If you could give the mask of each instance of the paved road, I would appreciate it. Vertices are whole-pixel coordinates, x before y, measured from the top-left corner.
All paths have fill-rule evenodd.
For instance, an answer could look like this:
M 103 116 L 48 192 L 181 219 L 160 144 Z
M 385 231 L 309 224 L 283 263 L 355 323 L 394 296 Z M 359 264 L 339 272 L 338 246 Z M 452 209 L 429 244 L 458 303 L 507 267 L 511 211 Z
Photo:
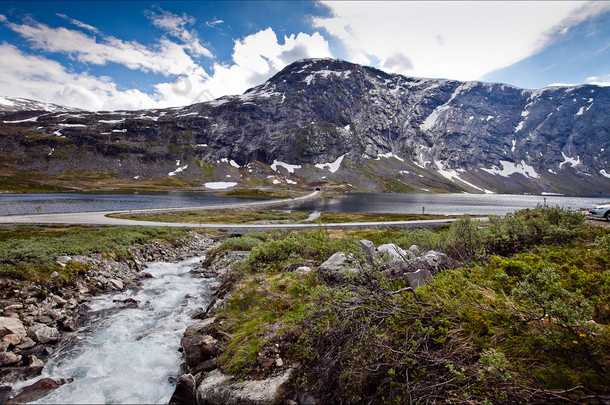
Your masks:
M 198 224 L 139 221 L 108 217 L 109 214 L 126 213 L 146 213 L 164 211 L 184 211 L 255 208 L 267 208 L 291 205 L 297 202 L 317 197 L 320 192 L 316 191 L 308 195 L 290 199 L 227 205 L 199 207 L 190 207 L 170 209 L 157 209 L 114 211 L 44 214 L 0 216 L 0 224 L 60 224 L 134 226 L 153 226 L 186 227 L 208 229 L 224 229 L 244 231 L 249 230 L 292 229 L 304 229 L 321 227 L 333 229 L 397 228 L 416 228 L 437 227 L 456 220 L 455 219 L 373 222 L 318 224 L 314 223 L 302 224 L 254 224 L 250 225 L 242 224 Z

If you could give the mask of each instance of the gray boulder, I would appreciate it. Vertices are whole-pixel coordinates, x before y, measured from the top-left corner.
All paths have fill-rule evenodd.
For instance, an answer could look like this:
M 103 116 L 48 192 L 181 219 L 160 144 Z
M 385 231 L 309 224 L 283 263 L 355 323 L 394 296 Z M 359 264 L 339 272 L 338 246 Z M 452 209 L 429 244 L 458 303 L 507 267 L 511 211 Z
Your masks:
M 0 352 L 0 366 L 15 364 L 21 361 L 22 357 L 21 355 L 17 355 L 11 352 L 6 351 L 4 352 Z
M 289 368 L 281 374 L 264 380 L 249 380 L 238 382 L 231 384 L 231 378 L 218 370 L 211 371 L 201 382 L 197 390 L 197 404 L 233 404 L 256 405 L 279 404 L 284 402 L 283 397 L 285 387 L 294 369 Z
M 418 269 L 417 271 L 413 272 L 406 273 L 404 274 L 407 280 L 408 286 L 414 289 L 424 285 L 428 285 L 428 279 L 433 276 L 430 271 L 426 269 Z
M 374 263 L 375 251 L 375 246 L 373 242 L 369 240 L 363 239 L 358 242 L 364 253 L 368 263 L 371 265 L 375 264 Z
M 409 267 L 415 269 L 427 269 L 433 274 L 441 270 L 449 268 L 453 266 L 453 260 L 443 253 L 432 250 L 425 254 L 414 259 L 409 261 Z
M 381 245 L 376 249 L 379 255 L 388 257 L 390 260 L 394 261 L 407 260 L 413 258 L 408 252 L 397 245 L 393 243 L 385 244 Z
M 338 252 L 334 254 L 327 260 L 319 266 L 318 271 L 320 274 L 329 279 L 337 281 L 342 281 L 347 275 L 356 273 L 360 270 L 353 267 L 352 261 L 348 259 L 343 252 Z

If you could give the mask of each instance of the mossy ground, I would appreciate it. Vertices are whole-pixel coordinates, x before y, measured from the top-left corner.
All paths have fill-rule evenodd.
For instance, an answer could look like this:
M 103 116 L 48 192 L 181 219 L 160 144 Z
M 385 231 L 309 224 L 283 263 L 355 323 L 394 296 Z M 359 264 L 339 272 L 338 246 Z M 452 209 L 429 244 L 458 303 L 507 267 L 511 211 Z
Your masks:
M 220 249 L 252 250 L 248 259 L 226 288 L 232 291 L 228 303 L 217 315 L 228 346 L 220 359 L 221 368 L 244 378 L 261 372 L 256 356 L 269 345 L 279 344 L 282 357 L 301 363 L 300 375 L 292 383 L 309 388 L 323 403 L 439 403 L 519 403 L 578 402 L 603 403 L 610 393 L 610 237 L 609 229 L 585 225 L 581 214 L 553 208 L 541 208 L 493 218 L 484 228 L 467 217 L 440 231 L 323 231 L 258 233 L 225 240 Z M 376 268 L 363 264 L 360 274 L 339 284 L 329 281 L 316 272 L 293 272 L 298 265 L 319 263 L 338 250 L 362 258 L 357 242 L 362 236 L 380 243 L 394 242 L 406 248 L 415 242 L 425 249 L 441 250 L 462 263 L 460 267 L 439 272 L 430 284 L 412 293 L 405 290 L 404 280 L 387 278 Z

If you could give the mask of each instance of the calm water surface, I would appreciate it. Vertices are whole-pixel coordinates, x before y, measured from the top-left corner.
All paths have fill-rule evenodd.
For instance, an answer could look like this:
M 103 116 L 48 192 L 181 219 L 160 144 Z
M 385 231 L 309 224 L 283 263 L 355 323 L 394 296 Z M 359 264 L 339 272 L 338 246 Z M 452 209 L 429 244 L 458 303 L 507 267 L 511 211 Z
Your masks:
M 532 208 L 545 203 L 549 205 L 575 209 L 586 208 L 605 202 L 610 202 L 610 197 L 589 197 L 485 194 L 428 194 L 350 193 L 338 198 L 317 199 L 297 205 L 295 209 L 309 211 L 348 212 L 404 213 L 420 213 L 425 206 L 425 213 L 454 215 L 467 214 L 480 215 L 503 214 L 526 208 Z M 0 215 L 11 215 L 43 213 L 82 212 L 139 209 L 172 208 L 232 204 L 261 200 L 223 197 L 211 193 L 185 192 L 170 192 L 150 194 L 80 194 L 68 193 L 46 194 L 0 194 Z M 41 207 L 41 211 L 36 211 L 35 206 Z
M 210 193 L 196 192 L 168 192 L 164 193 L 144 194 L 100 194 L 78 193 L 28 194 L 0 194 L 0 215 L 15 215 L 41 213 L 87 212 L 138 209 L 173 208 L 216 205 L 241 203 L 251 201 L 261 201 L 252 199 L 224 197 Z M 39 211 L 35 210 L 38 205 Z
M 459 215 L 463 214 L 484 215 L 503 215 L 507 213 L 526 208 L 534 208 L 545 203 L 551 206 L 559 206 L 573 209 L 588 208 L 603 202 L 610 202 L 610 196 L 604 197 L 589 197 L 522 195 L 481 194 L 400 194 L 378 193 L 350 193 L 341 198 L 328 198 L 309 201 L 299 205 L 298 209 L 313 211 L 340 212 L 404 213 L 405 214 L 422 213 L 422 208 L 425 208 L 425 213 L 434 214 Z

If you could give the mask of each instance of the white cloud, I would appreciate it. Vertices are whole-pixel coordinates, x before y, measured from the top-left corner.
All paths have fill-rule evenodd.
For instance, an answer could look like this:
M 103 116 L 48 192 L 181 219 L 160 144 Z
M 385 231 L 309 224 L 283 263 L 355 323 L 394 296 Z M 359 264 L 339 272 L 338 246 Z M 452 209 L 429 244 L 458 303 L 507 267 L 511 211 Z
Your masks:
M 186 47 L 195 54 L 204 56 L 210 58 L 214 57 L 212 53 L 205 47 L 201 44 L 197 34 L 194 30 L 190 30 L 185 27 L 195 24 L 195 18 L 184 14 L 181 16 L 177 15 L 159 8 L 159 12 L 157 13 L 150 11 L 148 16 L 154 26 L 166 31 L 171 35 L 182 40 Z
M 62 27 L 54 28 L 28 18 L 23 24 L 19 24 L 4 21 L 8 27 L 28 40 L 36 48 L 48 52 L 55 52 L 67 54 L 81 62 L 97 65 L 104 65 L 108 63 L 115 63 L 123 65 L 130 69 L 157 73 L 167 76 L 180 74 L 197 70 L 202 70 L 184 50 L 197 46 L 197 42 L 192 45 L 177 44 L 163 37 L 154 47 L 147 47 L 135 41 L 126 41 L 110 36 L 103 36 L 100 43 L 97 39 L 80 31 L 72 30 Z M 205 51 L 198 49 L 200 53 Z
M 207 21 L 206 20 L 205 25 L 211 28 L 215 27 L 216 25 L 224 23 L 224 21 L 220 19 L 215 19 L 211 21 Z
M 98 29 L 90 25 L 75 19 L 73 19 L 64 14 L 58 13 L 56 15 L 68 21 L 72 24 L 84 29 L 91 31 L 95 33 L 99 33 Z
M 108 78 L 98 78 L 84 73 L 78 74 L 69 72 L 58 62 L 39 56 L 26 55 L 12 45 L 3 42 L 0 46 L 0 69 L 3 73 L 0 77 L 0 85 L 3 95 L 27 98 L 90 110 L 115 109 L 136 109 L 153 107 L 157 105 L 156 101 L 148 95 L 137 90 L 119 91 L 114 83 Z
M 330 57 L 329 45 L 319 33 L 284 36 L 283 43 L 279 42 L 274 30 L 269 28 L 235 41 L 231 64 L 224 65 L 216 63 L 213 68 L 213 75 L 209 75 L 190 59 L 183 59 L 184 51 L 179 45 L 165 39 L 159 40 L 159 49 L 165 59 L 165 71 L 171 80 L 154 85 L 154 94 L 148 94 L 136 89 L 118 89 L 116 84 L 109 77 L 96 77 L 86 73 L 70 72 L 58 62 L 41 56 L 30 55 L 7 43 L 0 44 L 0 87 L 2 95 L 28 98 L 91 110 L 138 109 L 186 105 L 206 101 L 230 94 L 241 94 L 250 87 L 260 84 L 287 65 L 298 59 L 313 57 Z M 82 46 L 91 46 L 90 38 L 79 32 L 72 31 L 58 34 L 65 41 L 67 37 L 80 41 Z M 113 38 L 116 42 L 117 52 L 121 54 L 121 46 L 136 48 L 143 47 L 134 42 L 127 43 Z M 87 53 L 85 60 L 100 64 L 105 54 Z M 125 65 L 137 68 L 136 61 L 123 59 Z M 66 42 L 53 44 L 57 47 L 67 46 Z M 61 29 L 50 29 L 52 35 Z M 140 64 L 140 70 L 149 70 Z M 39 41 L 52 41 L 47 38 Z
M 373 57 L 380 61 L 380 67 L 413 76 L 430 77 L 441 77 L 464 80 L 474 80 L 489 72 L 512 64 L 532 54 L 553 40 L 557 33 L 576 24 L 610 6 L 610 2 L 573 2 L 569 1 L 553 2 L 542 1 L 466 2 L 443 1 L 423 2 L 394 2 L 326 1 L 325 5 L 331 9 L 333 16 L 329 18 L 314 17 L 313 24 L 341 40 L 348 54 L 348 59 L 357 63 L 370 63 Z M 409 63 L 399 63 L 398 56 Z
M 163 83 L 156 86 L 157 92 L 162 95 L 163 100 L 172 100 L 169 105 L 184 105 L 195 102 L 208 100 L 211 95 L 215 98 L 232 94 L 240 94 L 249 88 L 262 83 L 287 65 L 299 59 L 314 57 L 331 57 L 328 43 L 318 32 L 311 35 L 301 33 L 288 37 L 284 36 L 284 43 L 280 44 L 275 33 L 270 27 L 235 42 L 232 57 L 233 63 L 225 65 L 217 63 L 213 66 L 213 74 L 208 78 L 196 74 L 187 76 L 184 85 L 179 86 L 190 88 L 188 92 L 180 91 L 180 95 L 176 94 L 176 86 L 169 83 Z

